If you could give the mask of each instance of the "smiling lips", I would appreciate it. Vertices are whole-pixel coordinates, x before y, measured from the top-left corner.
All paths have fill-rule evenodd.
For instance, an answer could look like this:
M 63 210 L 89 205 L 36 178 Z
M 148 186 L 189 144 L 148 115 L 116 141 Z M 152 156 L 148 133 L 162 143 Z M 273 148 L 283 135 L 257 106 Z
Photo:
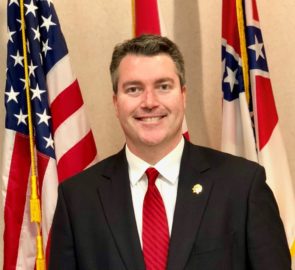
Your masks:
M 156 122 L 160 120 L 165 117 L 167 116 L 165 115 L 162 115 L 158 116 L 149 116 L 135 117 L 135 119 L 143 122 Z

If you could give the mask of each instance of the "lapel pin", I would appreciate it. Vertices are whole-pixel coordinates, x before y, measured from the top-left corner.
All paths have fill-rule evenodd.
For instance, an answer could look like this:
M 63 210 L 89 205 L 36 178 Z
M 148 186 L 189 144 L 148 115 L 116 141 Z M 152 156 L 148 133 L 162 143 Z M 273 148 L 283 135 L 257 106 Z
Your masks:
M 203 189 L 202 185 L 198 184 L 197 184 L 193 186 L 192 191 L 192 192 L 196 194 L 200 194 L 201 193 Z

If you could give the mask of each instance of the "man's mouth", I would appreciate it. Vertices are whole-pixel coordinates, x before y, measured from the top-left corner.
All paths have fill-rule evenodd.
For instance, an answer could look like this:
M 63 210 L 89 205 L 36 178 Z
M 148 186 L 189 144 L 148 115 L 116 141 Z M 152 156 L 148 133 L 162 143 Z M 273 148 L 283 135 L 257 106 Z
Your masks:
M 166 116 L 167 115 L 164 115 L 162 116 L 145 117 L 135 117 L 135 119 L 140 121 L 149 123 L 156 122 L 160 121 L 160 120 Z

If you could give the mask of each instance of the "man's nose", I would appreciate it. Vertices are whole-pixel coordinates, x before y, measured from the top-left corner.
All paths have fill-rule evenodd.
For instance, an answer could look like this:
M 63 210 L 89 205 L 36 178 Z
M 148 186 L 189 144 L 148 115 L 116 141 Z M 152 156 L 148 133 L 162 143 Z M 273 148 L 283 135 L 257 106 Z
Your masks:
M 144 94 L 143 97 L 143 104 L 145 107 L 150 109 L 155 107 L 159 105 L 158 100 L 157 94 L 155 89 L 149 88 L 150 89 L 146 89 Z

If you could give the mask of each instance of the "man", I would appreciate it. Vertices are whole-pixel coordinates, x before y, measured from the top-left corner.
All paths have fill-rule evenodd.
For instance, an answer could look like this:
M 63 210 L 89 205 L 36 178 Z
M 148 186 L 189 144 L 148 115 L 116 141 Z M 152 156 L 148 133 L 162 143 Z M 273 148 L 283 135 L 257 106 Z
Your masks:
M 176 45 L 166 38 L 158 36 L 146 35 L 125 42 L 115 47 L 110 68 L 114 93 L 113 100 L 116 112 L 126 138 L 126 146 L 117 154 L 103 161 L 60 185 L 58 201 L 52 229 L 52 244 L 49 270 L 81 269 L 86 270 L 119 270 L 123 269 L 134 270 L 179 270 L 186 269 L 219 270 L 227 269 L 242 270 L 248 269 L 259 270 L 291 270 L 290 256 L 284 231 L 275 200 L 272 193 L 265 182 L 265 173 L 263 168 L 255 163 L 210 149 L 193 145 L 185 140 L 182 135 L 182 123 L 184 116 L 186 93 L 183 58 Z

